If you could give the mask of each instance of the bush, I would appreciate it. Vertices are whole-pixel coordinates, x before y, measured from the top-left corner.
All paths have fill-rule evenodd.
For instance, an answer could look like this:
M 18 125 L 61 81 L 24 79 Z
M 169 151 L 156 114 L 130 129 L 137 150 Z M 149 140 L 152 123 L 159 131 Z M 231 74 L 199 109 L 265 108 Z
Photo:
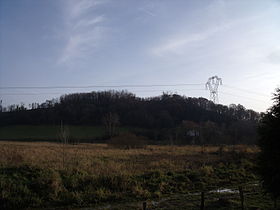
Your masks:
M 62 191 L 62 186 L 59 174 L 52 170 L 47 169 L 43 169 L 24 165 L 25 166 L 17 167 L 0 168 L 0 209 L 16 209 L 30 207 L 35 207 L 40 206 L 54 200 L 59 192 Z
M 141 136 L 136 136 L 135 134 L 129 133 L 123 133 L 118 136 L 112 138 L 108 141 L 108 145 L 114 147 L 124 149 L 130 149 L 141 148 L 145 148 L 147 144 L 147 141 L 145 137 Z
M 280 155 L 279 151 L 280 145 L 280 112 L 280 89 L 279 87 L 274 95 L 274 105 L 268 110 L 266 114 L 263 115 L 259 125 L 259 130 L 258 128 L 259 136 L 259 145 L 260 149 L 259 160 L 259 170 L 261 177 L 265 190 L 269 192 L 273 195 L 274 199 L 280 198 Z

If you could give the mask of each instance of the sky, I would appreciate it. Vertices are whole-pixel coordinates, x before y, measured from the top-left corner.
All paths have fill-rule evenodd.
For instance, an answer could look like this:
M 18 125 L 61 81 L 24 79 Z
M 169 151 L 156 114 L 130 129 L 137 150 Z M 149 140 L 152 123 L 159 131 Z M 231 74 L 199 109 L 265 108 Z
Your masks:
M 115 89 L 122 89 L 132 92 L 141 97 L 159 96 L 163 91 L 193 97 L 202 97 L 209 98 L 209 91 L 204 88 L 209 77 L 216 75 L 222 79 L 222 85 L 218 86 L 219 98 L 219 103 L 226 105 L 234 103 L 243 105 L 247 108 L 265 112 L 272 104 L 271 97 L 276 88 L 280 86 L 280 0 L 135 0 L 0 0 L 0 98 L 5 106 L 15 103 L 22 103 L 43 102 L 49 99 L 56 98 L 65 93 L 82 92 Z M 60 86 L 69 88 L 54 88 Z M 29 89 L 24 87 L 34 87 Z

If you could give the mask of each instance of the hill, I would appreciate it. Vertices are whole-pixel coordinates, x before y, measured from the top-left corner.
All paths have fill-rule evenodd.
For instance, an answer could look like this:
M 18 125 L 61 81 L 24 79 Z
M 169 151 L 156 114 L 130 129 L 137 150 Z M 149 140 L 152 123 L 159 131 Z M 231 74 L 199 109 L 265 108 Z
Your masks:
M 162 95 L 157 97 L 143 98 L 137 97 L 133 94 L 125 91 L 100 91 L 102 92 L 79 93 L 64 95 L 58 99 L 48 100 L 44 103 L 40 104 L 34 103 L 30 105 L 30 110 L 22 105 L 13 105 L 6 108 L 0 114 L 1 121 L 0 126 L 29 125 L 60 125 L 61 123 L 76 126 L 84 125 L 96 127 L 97 126 L 103 126 L 106 131 L 102 138 L 105 139 L 120 133 L 120 127 L 138 128 L 131 131 L 138 135 L 144 136 L 154 142 L 161 143 L 184 144 L 238 144 L 242 143 L 251 144 L 255 143 L 256 135 L 256 125 L 260 115 L 255 111 L 246 109 L 241 105 L 235 105 L 225 106 L 220 104 L 216 104 L 204 98 L 194 98 L 172 94 L 163 93 Z

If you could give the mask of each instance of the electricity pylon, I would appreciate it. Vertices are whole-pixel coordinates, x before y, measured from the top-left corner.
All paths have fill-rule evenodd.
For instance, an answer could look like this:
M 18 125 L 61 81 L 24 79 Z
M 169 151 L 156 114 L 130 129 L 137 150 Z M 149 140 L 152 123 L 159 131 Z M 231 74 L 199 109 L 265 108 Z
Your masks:
M 221 85 L 222 85 L 222 79 L 217 76 L 214 76 L 210 77 L 206 83 L 206 89 L 210 90 L 210 101 L 211 99 L 214 103 L 218 103 L 218 86 Z

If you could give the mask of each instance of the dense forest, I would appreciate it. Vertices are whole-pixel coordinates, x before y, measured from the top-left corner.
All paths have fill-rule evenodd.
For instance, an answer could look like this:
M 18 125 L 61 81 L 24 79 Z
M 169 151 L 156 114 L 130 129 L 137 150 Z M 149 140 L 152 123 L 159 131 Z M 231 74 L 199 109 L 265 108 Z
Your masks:
M 24 104 L 18 105 L 12 105 L 1 109 L 0 118 L 0 126 L 15 125 L 58 125 L 62 122 L 69 125 L 80 125 L 105 126 L 107 130 L 107 138 L 118 134 L 118 127 L 142 128 L 134 134 L 144 136 L 151 141 L 159 143 L 182 144 L 252 144 L 256 143 L 256 126 L 261 114 L 251 110 L 246 109 L 241 105 L 235 105 L 225 106 L 220 104 L 216 104 L 204 98 L 194 98 L 167 93 L 163 93 L 161 96 L 146 98 L 137 97 L 133 94 L 126 91 L 99 91 L 101 92 L 79 93 L 64 95 L 58 99 L 48 100 L 44 103 L 40 104 L 36 103 L 30 104 L 28 109 Z

